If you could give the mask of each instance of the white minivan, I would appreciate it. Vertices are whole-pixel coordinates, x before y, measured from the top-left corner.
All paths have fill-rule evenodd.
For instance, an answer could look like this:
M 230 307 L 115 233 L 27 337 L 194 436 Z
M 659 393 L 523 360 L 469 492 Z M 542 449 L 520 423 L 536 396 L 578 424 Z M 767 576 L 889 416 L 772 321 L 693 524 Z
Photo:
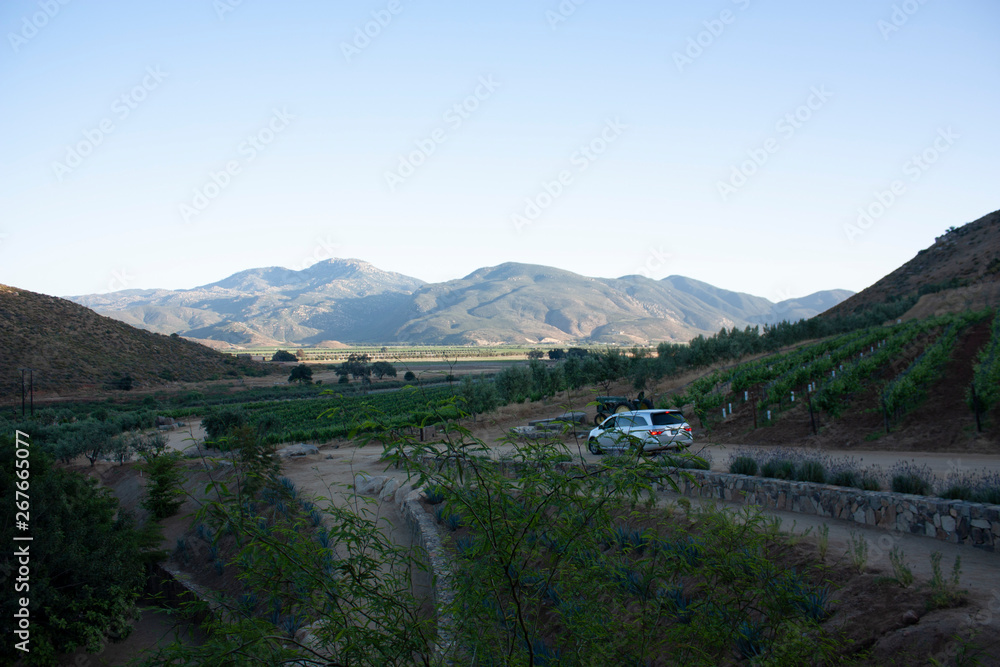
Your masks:
M 689 447 L 693 441 L 692 429 L 680 410 L 646 409 L 618 413 L 610 416 L 590 432 L 588 440 L 588 449 L 593 453 L 633 451 L 640 445 L 645 452 L 657 452 L 667 450 L 675 450 Z

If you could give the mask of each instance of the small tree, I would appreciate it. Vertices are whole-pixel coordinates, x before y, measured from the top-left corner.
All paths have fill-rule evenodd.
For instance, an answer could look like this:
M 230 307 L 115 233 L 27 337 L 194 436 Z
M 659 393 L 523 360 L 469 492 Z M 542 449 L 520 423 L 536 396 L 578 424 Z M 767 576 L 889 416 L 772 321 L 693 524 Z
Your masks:
M 496 409 L 500 402 L 500 397 L 493 383 L 482 375 L 476 379 L 466 375 L 461 381 L 460 394 L 462 401 L 462 409 L 473 415 L 474 421 L 478 414 L 486 413 Z
M 278 350 L 272 357 L 271 361 L 278 362 L 293 362 L 299 360 L 295 355 L 284 350 Z
M 550 360 L 558 360 L 562 359 L 566 356 L 566 352 L 560 348 L 555 348 L 548 351 L 548 356 Z
M 165 452 L 168 443 L 167 438 L 163 433 L 156 432 L 149 434 L 138 434 L 134 442 L 134 448 L 140 457 L 147 462 L 151 461 Z
M 75 435 L 75 449 L 79 452 L 83 453 L 90 462 L 93 467 L 97 460 L 111 451 L 112 438 L 115 434 L 116 429 L 114 424 L 107 422 L 97 422 L 88 420 Z
M 142 465 L 143 470 L 148 474 L 149 480 L 146 487 L 146 497 L 142 502 L 142 506 L 149 511 L 156 520 L 161 520 L 174 515 L 183 503 L 183 491 L 181 484 L 183 473 L 180 467 L 181 454 L 177 451 L 154 458 Z
M 530 360 L 538 360 L 542 359 L 545 355 L 542 350 L 532 349 L 527 354 L 527 358 Z
M 519 402 L 525 399 L 531 391 L 532 385 L 532 375 L 530 370 L 523 366 L 509 366 L 498 373 L 495 380 L 495 386 L 503 402 Z
M 214 410 L 204 417 L 202 421 L 202 425 L 209 439 L 216 440 L 228 435 L 234 429 L 246 424 L 247 420 L 246 415 L 242 410 L 235 408 L 226 408 L 228 409 Z
M 312 384 L 312 370 L 307 364 L 300 364 L 292 369 L 292 371 L 288 379 L 289 382 L 298 382 L 306 384 Z
M 110 439 L 108 450 L 112 458 L 120 466 L 131 459 L 132 455 L 136 450 L 136 446 L 139 434 L 133 431 L 118 433 Z
M 121 506 L 107 488 L 98 487 L 94 479 L 54 466 L 50 458 L 37 445 L 28 448 L 28 459 L 16 458 L 14 439 L 0 433 L 0 458 L 12 464 L 0 466 L 0 497 L 5 507 L 14 508 L 16 484 L 30 493 L 32 542 L 15 542 L 14 511 L 0 528 L 0 536 L 13 552 L 16 545 L 30 545 L 30 589 L 15 595 L 16 558 L 5 554 L 3 578 L 8 591 L 0 597 L 0 609 L 7 638 L 0 646 L 0 664 L 58 665 L 58 654 L 75 651 L 78 647 L 97 653 L 110 636 L 124 638 L 131 632 L 135 604 L 145 580 L 138 539 L 132 515 Z M 21 598 L 29 598 L 30 626 L 30 652 L 16 651 L 13 629 Z M 30 491 L 25 480 L 15 475 L 14 461 L 29 460 L 30 478 Z
M 128 374 L 127 374 L 115 380 L 111 384 L 112 388 L 124 391 L 129 391 L 133 389 L 134 385 L 134 379 Z
M 408 370 L 404 375 L 404 380 L 408 382 L 411 382 L 416 380 L 416 376 L 413 372 Z
M 397 377 L 397 371 L 392 363 L 384 361 L 377 361 L 371 365 L 371 371 L 379 380 L 386 376 L 393 377 Z

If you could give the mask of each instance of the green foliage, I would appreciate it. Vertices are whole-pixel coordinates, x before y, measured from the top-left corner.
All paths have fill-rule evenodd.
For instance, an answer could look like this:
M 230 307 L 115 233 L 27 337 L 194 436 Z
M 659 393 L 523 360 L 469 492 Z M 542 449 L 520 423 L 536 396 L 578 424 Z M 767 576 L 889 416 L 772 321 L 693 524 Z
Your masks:
M 795 472 L 795 479 L 798 481 L 818 483 L 825 483 L 827 479 L 827 473 L 822 463 L 814 460 L 806 460 L 798 465 Z
M 515 365 L 503 369 L 496 375 L 495 382 L 497 392 L 504 403 L 515 403 L 522 402 L 530 393 L 532 389 L 532 375 L 530 369 L 521 365 Z
M 754 458 L 747 456 L 736 456 L 731 462 L 729 468 L 729 473 L 755 476 L 758 471 L 758 464 Z
M 773 538 L 761 514 L 749 507 L 737 514 L 710 508 L 694 513 L 692 526 L 668 514 L 644 513 L 646 529 L 628 525 L 641 517 L 633 510 L 655 482 L 671 484 L 686 454 L 650 458 L 633 456 L 605 457 L 596 469 L 571 463 L 580 460 L 561 444 L 507 441 L 511 449 L 502 466 L 489 457 L 491 447 L 456 425 L 448 425 L 442 440 L 425 444 L 405 437 L 386 446 L 385 458 L 431 486 L 445 500 L 437 513 L 441 522 L 460 516 L 453 528 L 468 532 L 454 540 L 456 597 L 447 609 L 462 656 L 443 655 L 443 660 L 464 663 L 474 654 L 477 664 L 648 664 L 669 658 L 692 666 L 724 663 L 740 644 L 742 626 L 754 625 L 753 643 L 760 654 L 785 656 L 791 665 L 832 657 L 835 646 L 815 623 L 827 614 L 827 592 L 777 567 L 769 556 Z M 807 632 L 813 641 L 796 641 Z
M 825 560 L 829 545 L 829 525 L 825 523 L 820 525 L 817 531 L 817 545 L 819 557 L 821 560 Z
M 165 452 L 167 447 L 168 441 L 166 435 L 160 432 L 147 433 L 136 432 L 132 432 L 132 450 L 139 455 L 139 457 L 148 462 L 156 458 Z
M 305 364 L 300 364 L 292 369 L 292 371 L 288 379 L 288 382 L 299 382 L 304 384 L 308 384 L 312 383 L 312 379 L 313 373 L 311 367 Z
M 416 380 L 416 376 L 413 372 L 408 370 L 404 375 L 404 380 L 407 382 L 412 382 Z
M 0 458 L 7 463 L 0 468 L 0 500 L 6 508 L 14 509 L 16 489 L 30 494 L 30 542 L 14 542 L 14 512 L 8 511 L 0 535 L 9 552 L 5 562 L 15 564 L 9 553 L 23 544 L 30 547 L 30 590 L 15 591 L 16 568 L 0 567 L 0 584 L 7 593 L 0 597 L 0 626 L 6 639 L 0 648 L 2 661 L 12 665 L 19 657 L 28 665 L 54 665 L 57 654 L 83 647 L 92 652 L 99 651 L 106 636 L 125 637 L 130 633 L 135 601 L 143 588 L 144 576 L 140 551 L 140 539 L 135 530 L 132 515 L 120 508 L 108 489 L 98 487 L 95 481 L 82 475 L 54 467 L 51 458 L 32 444 L 28 459 L 15 458 L 15 445 L 8 435 L 0 437 Z M 19 597 L 28 598 L 31 623 L 30 654 L 14 650 L 13 620 Z M 31 474 L 27 481 L 14 473 L 26 470 Z
M 927 387 L 939 377 L 942 369 L 951 356 L 952 351 L 962 330 L 975 321 L 984 318 L 985 312 L 970 312 L 954 318 L 934 343 L 926 347 L 920 356 L 886 386 L 882 394 L 883 407 L 890 417 L 897 417 L 916 408 L 926 396 Z
M 874 306 L 850 315 L 835 317 L 818 317 L 793 323 L 785 321 L 772 325 L 765 325 L 762 330 L 758 327 L 723 329 L 711 337 L 697 336 L 686 345 L 661 343 L 658 348 L 658 358 L 662 360 L 662 369 L 665 374 L 673 374 L 727 360 L 741 358 L 747 355 L 768 352 L 805 340 L 821 338 L 881 325 L 885 321 L 894 320 L 911 308 L 916 301 L 916 297 Z
M 347 503 L 292 500 L 294 486 L 252 468 L 242 456 L 236 465 L 239 484 L 213 482 L 207 490 L 211 500 L 197 514 L 196 521 L 209 527 L 213 534 L 232 534 L 231 546 L 213 555 L 216 574 L 235 571 L 239 590 L 232 594 L 220 594 L 212 600 L 212 613 L 204 615 L 204 640 L 195 646 L 178 642 L 151 651 L 143 664 L 228 665 L 328 664 L 369 666 L 431 664 L 434 648 L 434 618 L 427 615 L 411 592 L 411 569 L 419 565 L 414 551 L 394 545 L 384 530 L 378 514 L 360 498 L 349 498 Z M 190 613 L 207 612 L 209 603 L 198 602 L 188 605 Z M 183 560 L 191 550 L 184 541 L 178 543 L 177 557 Z M 297 632 L 308 624 L 311 636 L 308 645 Z
M 378 361 L 373 363 L 371 367 L 372 374 L 376 376 L 380 380 L 384 377 L 397 377 L 397 372 L 395 367 L 392 363 L 385 361 Z
M 893 492 L 927 496 L 932 495 L 935 478 L 933 472 L 926 466 L 921 466 L 908 462 L 899 462 L 890 470 L 891 478 L 890 488 Z
M 475 379 L 467 375 L 462 380 L 459 391 L 462 410 L 474 415 L 491 412 L 500 405 L 500 396 L 494 384 L 483 376 Z
M 931 597 L 928 603 L 928 609 L 946 608 L 957 606 L 962 600 L 965 592 L 959 589 L 961 573 L 961 556 L 956 556 L 952 569 L 950 577 L 945 578 L 941 567 L 942 553 L 936 551 L 931 553 L 930 557 L 932 569 L 932 577 L 930 583 Z
M 889 556 L 895 579 L 903 588 L 909 587 L 914 582 L 914 577 L 910 568 L 905 561 L 905 557 L 902 551 L 899 547 L 893 547 L 890 552 Z
M 771 478 L 787 480 L 791 480 L 795 478 L 796 467 L 795 462 L 791 460 L 774 458 L 767 461 L 761 466 L 761 476 Z
M 142 502 L 142 506 L 149 511 L 156 520 L 161 520 L 174 515 L 183 503 L 183 490 L 181 486 L 183 475 L 180 462 L 183 458 L 179 452 L 173 452 L 157 456 L 142 464 L 142 468 L 149 478 L 145 489 L 146 495 Z
M 242 408 L 222 408 L 220 409 L 214 409 L 204 416 L 202 420 L 202 426 L 206 432 L 208 439 L 213 440 L 218 440 L 226 436 L 235 429 L 246 425 L 247 421 L 247 414 Z
M 274 353 L 270 361 L 277 362 L 293 362 L 298 361 L 298 358 L 293 354 L 284 350 L 279 350 Z
M 970 409 L 981 414 L 988 413 L 1000 402 L 1000 309 L 994 313 L 990 341 L 980 352 L 974 371 L 974 378 L 967 395 L 967 399 Z

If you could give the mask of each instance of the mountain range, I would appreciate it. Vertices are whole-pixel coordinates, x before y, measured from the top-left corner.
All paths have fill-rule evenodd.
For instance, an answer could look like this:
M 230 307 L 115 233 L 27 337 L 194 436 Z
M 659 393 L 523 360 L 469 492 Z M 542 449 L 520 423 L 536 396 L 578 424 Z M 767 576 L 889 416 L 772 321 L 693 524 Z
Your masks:
M 462 344 L 611 343 L 638 344 L 657 341 L 686 341 L 700 334 L 709 335 L 724 327 L 756 325 L 810 317 L 834 307 L 854 293 L 846 290 L 830 290 L 776 303 L 761 297 L 722 289 L 686 277 L 672 276 L 659 280 L 633 275 L 613 279 L 588 277 L 551 267 L 514 263 L 478 269 L 463 278 L 436 284 L 380 269 L 357 259 L 329 259 L 299 271 L 273 267 L 244 270 L 215 283 L 184 290 L 148 289 L 65 297 L 109 317 L 157 333 L 176 334 L 215 346 L 333 346 L 344 343 Z

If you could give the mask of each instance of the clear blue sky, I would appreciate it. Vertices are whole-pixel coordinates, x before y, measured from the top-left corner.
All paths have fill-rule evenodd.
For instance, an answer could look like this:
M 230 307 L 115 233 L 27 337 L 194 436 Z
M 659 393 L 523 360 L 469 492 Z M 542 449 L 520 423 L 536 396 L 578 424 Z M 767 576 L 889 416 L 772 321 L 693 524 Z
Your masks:
M 847 0 L 827 3 L 745 0 L 696 3 L 584 0 L 523 1 L 488 2 L 201 0 L 144 1 L 6 0 L 0 6 L 0 96 L 0 282 L 58 296 L 131 288 L 185 288 L 212 282 L 244 268 L 277 265 L 298 268 L 328 256 L 354 257 L 431 282 L 458 278 L 479 267 L 510 261 L 545 264 L 593 276 L 680 274 L 776 300 L 830 288 L 862 289 L 913 256 L 942 232 L 999 208 L 1000 4 L 994 1 Z M 858 224 L 859 207 L 873 215 Z

